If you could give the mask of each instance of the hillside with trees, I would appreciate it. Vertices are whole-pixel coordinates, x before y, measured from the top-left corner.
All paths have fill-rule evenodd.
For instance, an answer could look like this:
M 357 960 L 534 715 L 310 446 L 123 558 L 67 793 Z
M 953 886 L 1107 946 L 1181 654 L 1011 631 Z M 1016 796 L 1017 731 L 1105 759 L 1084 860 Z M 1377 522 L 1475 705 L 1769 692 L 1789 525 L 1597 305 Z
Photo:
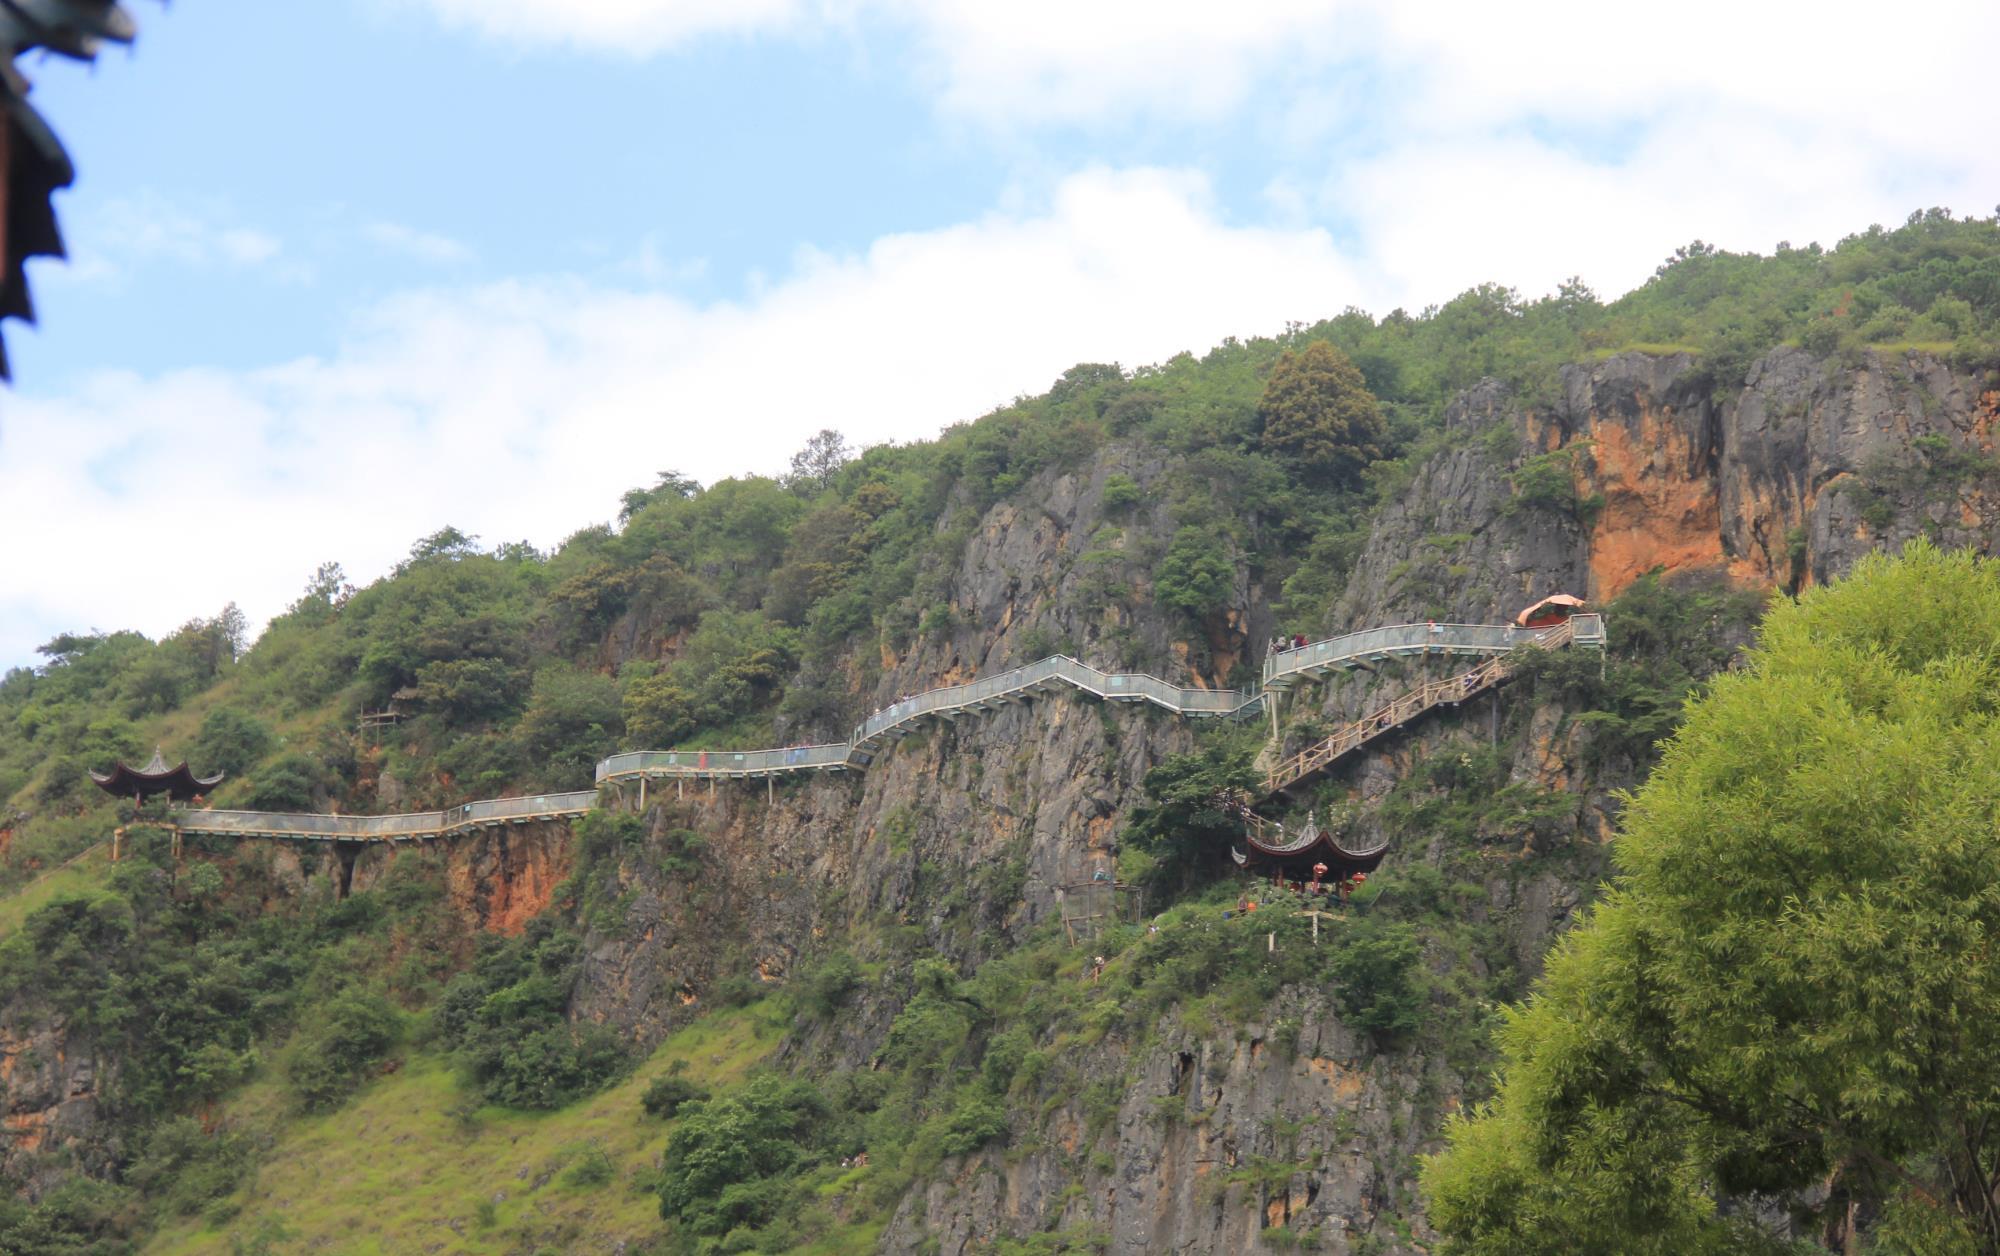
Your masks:
M 1134 369 L 1096 363 L 932 441 L 856 450 L 824 431 L 779 475 L 699 484 L 668 470 L 552 550 L 442 529 L 365 588 L 313 554 L 299 599 L 254 636 L 233 606 L 156 641 L 132 632 L 64 634 L 0 686 L 0 1087 L 7 1099 L 0 1251 L 667 1251 L 1640 1250 L 1720 1250 L 1880 1239 L 1882 1250 L 1993 1251 L 1991 1151 L 1978 1127 L 1992 858 L 1993 567 L 2000 530 L 2000 222 L 1929 212 L 1839 242 L 1753 256 L 1688 245 L 1637 290 L 1606 303 L 1576 281 L 1541 300 L 1486 286 L 1424 311 L 1358 312 Z M 1279 731 L 1063 696 L 920 732 L 859 773 L 605 799 L 584 819 L 393 852 L 173 837 L 169 812 L 103 798 L 87 775 L 153 749 L 227 775 L 214 806 L 367 815 L 591 786 L 596 762 L 622 749 L 737 749 L 834 741 L 887 701 L 1059 653 L 1195 688 L 1256 687 L 1266 641 L 1427 619 L 1493 623 L 1556 591 L 1586 595 L 1612 626 L 1608 651 L 1532 659 L 1495 695 L 1425 721 L 1298 790 L 1282 810 L 1391 845 L 1341 921 L 1239 909 L 1265 889 L 1236 872 L 1216 793 L 1441 669 L 1420 658 L 1335 676 L 1286 698 Z M 1081 945 L 1064 932 L 1060 890 L 1100 871 L 1133 888 L 1134 914 Z

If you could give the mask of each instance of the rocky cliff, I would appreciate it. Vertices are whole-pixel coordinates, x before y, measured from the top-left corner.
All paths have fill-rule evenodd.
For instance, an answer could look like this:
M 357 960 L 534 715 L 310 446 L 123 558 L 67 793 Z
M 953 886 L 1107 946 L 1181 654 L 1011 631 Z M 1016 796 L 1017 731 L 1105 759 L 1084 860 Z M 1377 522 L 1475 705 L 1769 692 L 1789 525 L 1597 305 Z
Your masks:
M 587 936 L 571 1014 L 649 1046 L 742 987 L 782 982 L 833 949 L 850 950 L 876 974 L 836 1019 L 799 1028 L 781 1049 L 789 1068 L 810 1073 L 877 1068 L 920 957 L 940 956 L 962 974 L 1007 953 L 1058 917 L 1061 888 L 1113 870 L 1148 771 L 1202 743 L 1196 727 L 1160 711 L 1055 694 L 933 728 L 889 749 L 865 772 L 765 783 L 611 790 L 612 807 L 643 816 L 636 842 L 586 853 L 567 825 L 516 826 L 419 849 L 197 848 L 276 912 L 309 895 L 343 896 L 379 883 L 398 859 L 439 863 L 453 915 L 469 929 L 511 934 L 544 910 L 569 913 Z M 1377 509 L 1324 630 L 1415 620 L 1492 621 L 1557 590 L 1609 603 L 1656 570 L 1694 586 L 1769 591 L 1830 579 L 1871 548 L 1922 534 L 1992 550 L 2000 520 L 1993 442 L 2000 397 L 1929 357 L 1871 357 L 1850 365 L 1782 348 L 1757 361 L 1741 389 L 1718 391 L 1693 358 L 1625 354 L 1564 370 L 1554 398 L 1527 402 L 1488 381 L 1453 402 L 1440 438 Z M 1480 996 L 1456 999 L 1457 1033 L 1383 1038 L 1352 1026 L 1327 982 L 1301 982 L 1232 1022 L 1174 1012 L 1149 1030 L 1038 1043 L 1065 1059 L 1064 1077 L 1012 1093 L 1008 1141 L 953 1158 L 902 1196 L 881 1239 L 886 1251 L 962 1253 L 1041 1231 L 1117 1252 L 1257 1250 L 1310 1239 L 1327 1251 L 1416 1251 L 1424 1238 L 1412 1157 L 1434 1144 L 1441 1120 L 1484 1086 Z M 1393 839 L 1382 872 L 1438 896 L 1422 961 L 1444 987 L 1517 994 L 1602 871 L 1601 844 L 1644 756 L 1610 737 L 1583 672 L 1531 676 L 1352 756 L 1300 798 L 1328 820 Z M 1224 608 L 1196 623 L 1157 605 L 1151 586 L 1176 525 L 1168 486 L 1187 469 L 1166 451 L 1129 441 L 1049 471 L 983 510 L 965 493 L 937 526 L 966 533 L 922 574 L 942 610 L 933 628 L 875 656 L 822 662 L 864 706 L 996 671 L 1058 648 L 1099 666 L 1143 668 L 1195 687 L 1241 683 L 1276 621 L 1264 566 L 1240 561 Z M 89 1163 L 109 1163 L 91 1117 L 109 1062 L 31 1008 L 0 1016 L 0 1076 L 17 1168 L 60 1145 Z M 1417 661 L 1354 673 L 1286 697 L 1282 715 L 1294 742 L 1446 666 Z M 650 606 L 621 617 L 598 648 L 605 664 L 673 656 L 683 624 Z M 1735 621 L 1715 629 L 1721 654 L 1741 637 Z
M 1992 546 L 1992 484 L 1981 470 L 1951 484 L 1927 467 L 1990 465 L 1995 398 L 1931 359 L 1872 360 L 1853 369 L 1782 348 L 1758 363 L 1741 391 L 1718 396 L 1691 358 L 1627 354 L 1565 371 L 1555 405 L 1520 405 L 1496 384 L 1472 390 L 1451 407 L 1447 441 L 1379 513 L 1328 631 L 1429 617 L 1490 622 L 1547 593 L 1571 590 L 1603 604 L 1652 571 L 1764 590 L 1829 579 L 1870 548 L 1929 530 L 1950 543 Z M 1194 743 L 1191 728 L 1167 716 L 1060 695 L 965 719 L 902 743 L 861 775 L 778 786 L 736 785 L 651 803 L 653 843 L 690 830 L 703 840 L 699 873 L 662 873 L 645 857 L 619 863 L 624 918 L 594 933 L 577 1013 L 653 1040 L 695 1013 L 728 967 L 777 980 L 832 938 L 853 939 L 884 918 L 919 929 L 923 948 L 967 970 L 1053 916 L 1058 887 L 1110 866 L 1146 770 Z M 1316 1238 L 1328 1251 L 1403 1250 L 1424 1232 L 1413 1198 L 1413 1154 L 1432 1144 L 1440 1120 L 1484 1081 L 1429 1043 L 1390 1050 L 1346 1026 L 1321 989 L 1297 988 L 1229 1031 L 1170 1023 L 1142 1042 L 1109 1038 L 1077 1052 L 1080 1075 L 1116 1093 L 1116 1119 L 1093 1133 L 1074 1095 L 1036 1094 L 1013 1119 L 1041 1136 L 967 1157 L 906 1197 L 883 1241 L 888 1251 L 976 1251 L 1007 1235 L 1054 1231 L 1092 1237 L 1118 1252 L 1256 1250 L 1269 1227 Z M 881 663 L 879 701 L 1020 662 L 1023 642 L 1060 641 L 1097 664 L 1150 666 L 1190 684 L 1218 684 L 1270 624 L 1269 593 L 1246 577 L 1191 656 L 1185 627 L 1150 606 L 1146 558 L 1159 555 L 1167 522 L 1159 503 L 1112 519 L 1100 504 L 1110 474 L 1153 485 L 1167 472 L 1159 457 L 1115 448 L 986 511 L 944 587 L 952 631 Z M 1530 684 L 1469 705 L 1342 766 L 1326 788 L 1364 829 L 1398 824 L 1382 807 L 1430 756 L 1475 740 L 1499 747 L 1506 784 L 1545 802 L 1481 832 L 1472 915 L 1497 930 L 1502 945 L 1474 965 L 1513 965 L 1524 982 L 1552 936 L 1591 893 L 1630 764 L 1594 760 L 1590 732 L 1557 692 Z M 799 1036 L 788 1050 L 816 1068 L 867 1067 L 880 1051 L 897 1006 L 892 979 L 834 1029 Z M 1426 672 L 1422 664 L 1357 675 L 1290 700 L 1286 717 L 1349 715 Z M 1386 865 L 1468 865 L 1447 839 L 1401 831 Z M 1568 491 L 1523 504 L 1523 468 L 1553 459 Z M 1130 594 L 1107 606 L 1095 593 L 1109 568 Z
M 1560 397 L 1551 405 L 1523 405 L 1492 381 L 1466 393 L 1448 410 L 1447 429 L 1458 441 L 1419 470 L 1408 490 L 1381 511 L 1339 609 L 1338 625 L 1430 618 L 1485 621 L 1552 591 L 1570 591 L 1602 605 L 1648 571 L 1721 571 L 1743 586 L 1791 590 L 1841 574 L 1863 553 L 1926 533 L 1945 545 L 1992 549 L 2000 521 L 2000 488 L 1992 463 L 2000 393 L 1926 355 L 1871 355 L 1852 367 L 1787 346 L 1754 363 L 1742 389 L 1718 394 L 1694 357 L 1628 353 L 1562 371 Z M 1527 458 L 1556 458 L 1573 491 L 1524 504 L 1512 480 Z

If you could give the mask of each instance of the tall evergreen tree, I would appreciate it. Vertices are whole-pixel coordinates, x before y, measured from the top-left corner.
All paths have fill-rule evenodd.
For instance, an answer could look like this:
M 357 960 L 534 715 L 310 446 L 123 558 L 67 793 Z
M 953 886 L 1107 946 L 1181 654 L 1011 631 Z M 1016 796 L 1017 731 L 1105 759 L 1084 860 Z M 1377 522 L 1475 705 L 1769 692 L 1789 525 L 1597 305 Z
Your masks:
M 1375 397 L 1370 393 L 1358 368 L 1332 344 L 1315 340 L 1298 352 L 1284 352 L 1274 365 L 1259 406 L 1265 449 L 1302 463 L 1312 474 L 1332 481 L 1351 482 L 1363 467 L 1384 455 L 1387 434 Z

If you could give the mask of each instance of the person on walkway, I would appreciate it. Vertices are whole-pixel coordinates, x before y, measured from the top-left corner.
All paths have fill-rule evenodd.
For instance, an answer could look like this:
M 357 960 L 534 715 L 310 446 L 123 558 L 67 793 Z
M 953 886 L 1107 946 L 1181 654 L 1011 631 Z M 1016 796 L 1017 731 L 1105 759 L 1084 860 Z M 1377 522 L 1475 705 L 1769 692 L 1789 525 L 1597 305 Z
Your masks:
M 1307 644 L 1304 634 L 1300 633 L 1294 635 L 1293 642 L 1294 649 L 1303 649 Z

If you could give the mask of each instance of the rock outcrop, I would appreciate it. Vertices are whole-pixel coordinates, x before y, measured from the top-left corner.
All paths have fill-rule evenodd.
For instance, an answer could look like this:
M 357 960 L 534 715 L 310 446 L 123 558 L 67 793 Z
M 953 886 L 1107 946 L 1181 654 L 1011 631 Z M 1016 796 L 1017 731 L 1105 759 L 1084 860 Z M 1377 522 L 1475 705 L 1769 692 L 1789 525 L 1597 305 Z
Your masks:
M 1767 589 L 1829 579 L 1870 549 L 1929 529 L 1952 543 L 1992 544 L 1985 506 L 1994 487 L 1973 476 L 1949 503 L 1924 468 L 1955 451 L 1965 466 L 1990 460 L 1994 398 L 1925 358 L 1843 369 L 1785 349 L 1758 362 L 1744 390 L 1718 399 L 1692 359 L 1629 354 L 1565 371 L 1555 405 L 1526 407 L 1489 382 L 1450 408 L 1450 441 L 1380 513 L 1328 630 L 1426 618 L 1492 621 L 1559 589 L 1606 601 L 1656 568 Z M 697 1013 L 726 975 L 780 978 L 827 939 L 882 921 L 920 930 L 928 947 L 967 968 L 1054 913 L 1056 888 L 1108 865 L 1147 769 L 1194 742 L 1182 721 L 1067 695 L 967 718 L 900 743 L 860 777 L 718 787 L 652 801 L 649 851 L 696 833 L 699 864 L 667 870 L 638 858 L 618 865 L 623 920 L 593 933 L 576 1012 L 651 1042 Z M 1088 1147 L 1083 1113 L 1060 1101 L 1044 1116 L 1045 1146 L 971 1155 L 907 1197 L 884 1238 L 885 1251 L 974 1251 L 1004 1235 L 1071 1230 L 1116 1252 L 1257 1250 L 1267 1226 L 1316 1235 L 1325 1250 L 1415 1250 L 1414 1153 L 1427 1147 L 1471 1080 L 1418 1051 L 1380 1051 L 1313 994 L 1292 990 L 1268 1014 L 1296 1025 L 1297 1042 L 1279 1050 L 1267 1026 L 1219 1037 L 1166 1026 L 1143 1048 L 1109 1039 L 1077 1054 L 1077 1067 L 1120 1093 L 1113 1130 Z M 1218 683 L 1270 626 L 1267 591 L 1242 578 L 1230 608 L 1194 656 L 1174 649 L 1187 630 L 1148 604 L 1149 562 L 1163 552 L 1170 523 L 1157 499 L 1112 520 L 1101 505 L 1110 474 L 1153 486 L 1163 466 L 1115 448 L 1087 467 L 1050 475 L 978 518 L 956 570 L 934 574 L 950 627 L 878 662 L 877 701 L 1009 667 L 1053 641 L 1100 665 L 1145 666 L 1192 684 Z M 1504 690 L 1340 767 L 1359 827 L 1380 826 L 1379 802 L 1443 742 L 1471 725 L 1504 746 L 1509 782 L 1562 802 L 1492 834 L 1479 901 L 1523 979 L 1595 884 L 1623 777 L 1594 768 L 1560 702 L 1521 703 Z M 874 999 L 789 1050 L 821 1067 L 867 1067 L 898 1009 Z M 1424 673 L 1416 664 L 1348 677 L 1302 698 L 1326 715 L 1349 714 Z M 1553 457 L 1571 491 L 1523 503 L 1517 487 L 1524 465 Z M 1417 842 L 1391 859 L 1435 863 L 1442 853 Z M 1105 580 L 1129 593 L 1105 603 Z
M 1931 356 L 1871 356 L 1853 368 L 1781 347 L 1754 363 L 1741 390 L 1718 397 L 1696 358 L 1629 353 L 1562 370 L 1560 398 L 1550 406 L 1523 405 L 1491 380 L 1458 399 L 1446 419 L 1457 444 L 1421 468 L 1410 488 L 1381 512 L 1330 628 L 1430 617 L 1487 621 L 1555 590 L 1607 602 L 1648 571 L 1722 570 L 1739 584 L 1791 590 L 1832 579 L 1869 551 L 1928 533 L 1945 545 L 1991 549 L 2000 537 L 2000 484 L 1993 455 L 2000 396 Z M 1526 457 L 1564 458 L 1574 499 L 1524 505 L 1509 481 Z
M 120 1149 L 110 1137 L 100 1098 L 115 1080 L 115 1058 L 100 1051 L 91 1035 L 72 1033 L 67 1022 L 19 1004 L 0 1009 L 0 1092 L 5 1098 L 5 1110 L 0 1112 L 0 1171 L 35 1194 L 57 1183 L 70 1170 L 67 1162 L 72 1156 L 85 1172 L 101 1173 L 117 1162 Z

